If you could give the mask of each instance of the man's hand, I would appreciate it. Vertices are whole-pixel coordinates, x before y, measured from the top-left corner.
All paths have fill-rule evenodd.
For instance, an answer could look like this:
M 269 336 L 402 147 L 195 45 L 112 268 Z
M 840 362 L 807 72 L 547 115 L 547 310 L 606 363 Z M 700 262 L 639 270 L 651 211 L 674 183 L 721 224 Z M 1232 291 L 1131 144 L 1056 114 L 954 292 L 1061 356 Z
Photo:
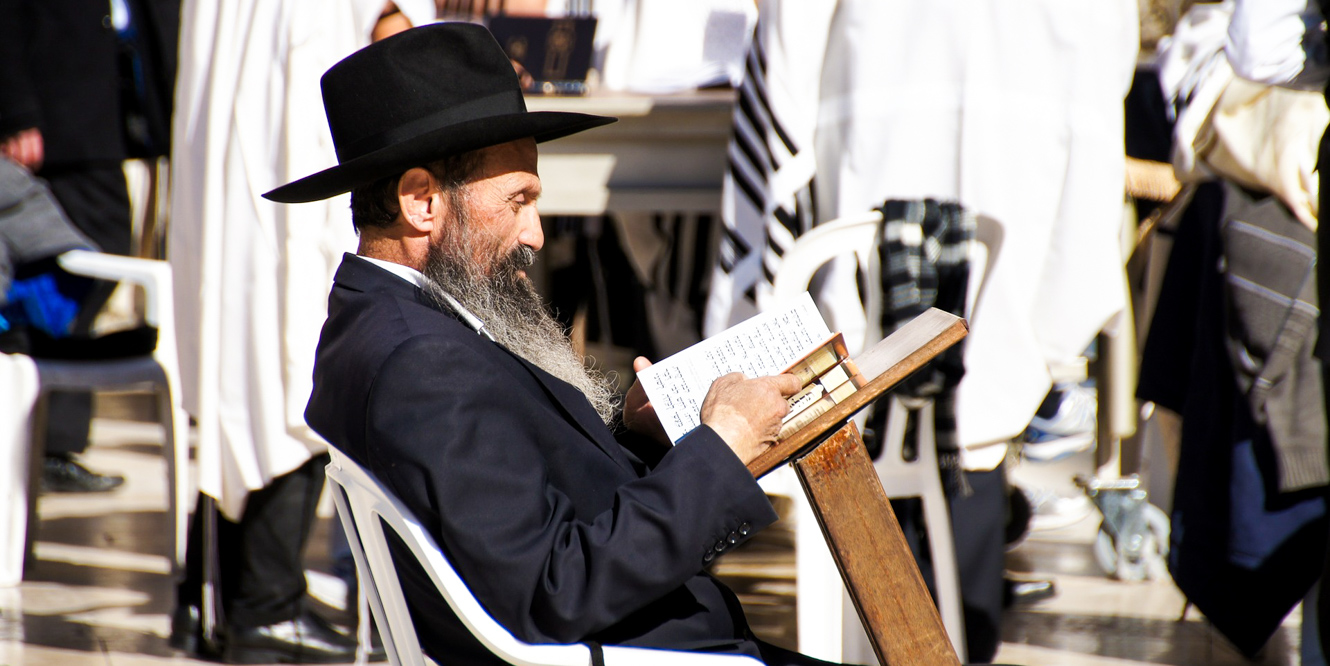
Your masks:
M 635 380 L 625 396 L 623 415 L 624 424 L 630 430 L 649 437 L 665 446 L 670 446 L 671 442 L 663 427 L 660 423 L 653 406 L 648 399 L 640 382 Z M 652 365 L 651 361 L 644 357 L 638 356 L 633 363 L 634 372 L 640 373 Z
M 37 128 L 30 128 L 18 132 L 0 141 L 0 153 L 6 157 L 33 172 L 39 171 L 44 161 L 44 145 L 41 133 Z
M 787 398 L 798 392 L 801 387 L 797 377 L 787 374 L 747 379 L 742 373 L 730 373 L 714 381 L 701 407 L 701 421 L 717 432 L 745 465 L 769 448 L 777 439 L 783 418 L 789 411 Z

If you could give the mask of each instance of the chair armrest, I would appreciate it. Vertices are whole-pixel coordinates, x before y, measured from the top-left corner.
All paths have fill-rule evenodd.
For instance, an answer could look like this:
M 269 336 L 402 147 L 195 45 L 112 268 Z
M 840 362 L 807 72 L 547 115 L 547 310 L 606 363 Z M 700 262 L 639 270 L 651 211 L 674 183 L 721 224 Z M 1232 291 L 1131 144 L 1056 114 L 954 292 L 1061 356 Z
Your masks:
M 172 276 L 170 265 L 163 261 L 121 256 L 85 250 L 72 250 L 59 255 L 58 262 L 63 269 L 73 274 L 115 281 L 123 281 L 141 286 L 146 294 L 145 319 L 149 325 L 160 328 L 161 322 L 170 318 L 173 307 Z
M 628 647 L 604 646 L 603 651 L 606 666 L 761 666 L 761 662 L 746 655 L 691 652 Z

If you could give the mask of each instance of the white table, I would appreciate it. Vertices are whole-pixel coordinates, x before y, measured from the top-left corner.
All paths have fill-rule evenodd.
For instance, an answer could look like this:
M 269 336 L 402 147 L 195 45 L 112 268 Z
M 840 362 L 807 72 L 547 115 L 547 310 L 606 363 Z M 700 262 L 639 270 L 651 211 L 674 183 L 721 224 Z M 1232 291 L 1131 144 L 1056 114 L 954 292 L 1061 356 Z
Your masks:
M 539 169 L 544 191 L 539 208 L 544 215 L 598 215 L 610 211 L 625 213 L 661 211 L 710 212 L 719 211 L 721 186 L 726 167 L 726 149 L 730 135 L 735 94 L 734 90 L 709 90 L 671 95 L 644 95 L 601 93 L 575 97 L 532 96 L 527 98 L 528 110 L 579 112 L 618 117 L 619 122 L 540 145 Z

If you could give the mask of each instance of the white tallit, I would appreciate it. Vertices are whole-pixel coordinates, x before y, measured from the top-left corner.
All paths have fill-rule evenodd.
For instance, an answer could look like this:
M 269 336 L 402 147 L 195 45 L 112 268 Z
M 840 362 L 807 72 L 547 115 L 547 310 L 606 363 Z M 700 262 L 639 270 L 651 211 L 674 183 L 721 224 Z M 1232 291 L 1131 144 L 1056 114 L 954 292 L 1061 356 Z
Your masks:
M 304 422 L 303 413 L 312 385 L 313 358 L 333 273 L 343 251 L 354 251 L 356 242 L 347 210 L 347 197 L 289 207 L 260 198 L 263 192 L 336 164 L 319 89 L 319 77 L 333 64 L 367 43 L 385 0 L 186 0 L 182 8 L 181 45 L 173 134 L 171 223 L 168 254 L 175 276 L 176 309 L 184 405 L 198 422 L 199 490 L 216 498 L 225 515 L 238 520 L 249 492 L 300 466 L 326 445 Z M 414 23 L 432 21 L 435 8 L 429 0 L 396 1 Z

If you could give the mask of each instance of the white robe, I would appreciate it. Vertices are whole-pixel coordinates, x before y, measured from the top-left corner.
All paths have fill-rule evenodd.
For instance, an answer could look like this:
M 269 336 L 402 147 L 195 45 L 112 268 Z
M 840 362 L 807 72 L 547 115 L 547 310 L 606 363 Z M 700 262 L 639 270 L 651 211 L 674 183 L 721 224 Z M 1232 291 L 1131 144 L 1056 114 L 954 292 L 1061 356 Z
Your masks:
M 1002 247 L 973 314 L 965 354 L 966 374 L 957 389 L 957 427 L 963 463 L 968 469 L 990 469 L 1001 461 L 1005 442 L 1024 430 L 1050 386 L 1049 365 L 1073 361 L 1127 300 L 1120 243 L 1125 177 L 1123 100 L 1131 84 L 1139 43 L 1136 0 L 1089 2 L 1030 0 L 890 2 L 874 1 L 840 2 L 824 67 L 817 145 L 821 220 L 863 211 L 888 198 L 938 198 L 956 201 L 1002 225 Z
M 168 256 L 174 272 L 183 402 L 198 423 L 199 489 L 217 500 L 225 515 L 238 520 L 249 492 L 298 467 L 327 446 L 304 422 L 303 413 L 312 385 L 313 358 L 333 274 L 343 251 L 353 251 L 356 244 L 345 197 L 289 207 L 260 198 L 263 192 L 336 164 L 319 88 L 319 77 L 333 64 L 366 44 L 385 0 L 185 0 L 183 7 L 173 137 L 171 219 Z M 432 21 L 434 8 L 430 0 L 396 1 L 414 24 Z
M 1068 2 L 1059 0 L 841 0 L 835 4 L 825 37 L 806 15 L 791 23 L 783 15 L 826 4 L 767 0 L 757 30 L 771 30 L 780 22 L 792 34 L 807 25 L 806 40 L 766 39 L 767 80 L 782 84 L 771 93 L 774 114 L 781 115 L 788 135 L 814 138 L 766 184 L 776 190 L 795 164 L 815 161 L 816 220 L 823 222 L 869 210 L 888 199 L 949 199 L 999 223 L 1006 237 L 975 312 L 965 354 L 966 374 L 958 388 L 957 425 L 965 468 L 987 471 L 1001 462 L 1006 442 L 1024 430 L 1050 386 L 1049 365 L 1074 360 L 1126 301 L 1125 280 L 1119 239 L 1125 181 L 1122 102 L 1132 80 L 1139 41 L 1135 0 Z M 731 271 L 717 270 L 707 320 L 711 332 L 747 316 L 746 290 L 764 291 L 759 260 L 774 274 L 780 257 L 770 251 L 750 254 Z M 842 262 L 817 295 L 830 324 L 857 347 L 866 328 L 850 262 Z M 751 247 L 762 248 L 762 223 L 753 212 L 727 205 L 721 216 Z M 804 69 L 820 63 L 821 78 L 791 77 L 778 67 Z M 804 86 L 787 94 L 783 84 L 792 81 Z M 796 102 L 781 107 L 777 90 Z M 808 100 L 819 101 L 810 119 Z M 728 178 L 726 204 L 735 188 Z

